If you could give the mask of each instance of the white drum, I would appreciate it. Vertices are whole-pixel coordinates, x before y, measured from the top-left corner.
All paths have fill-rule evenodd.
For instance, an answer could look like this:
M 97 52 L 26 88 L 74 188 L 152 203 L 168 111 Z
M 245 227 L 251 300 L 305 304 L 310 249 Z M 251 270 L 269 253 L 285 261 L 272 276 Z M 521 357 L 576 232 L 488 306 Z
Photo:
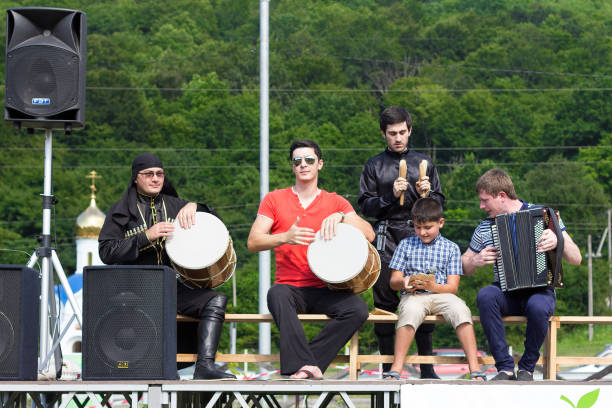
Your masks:
M 351 291 L 357 294 L 365 291 L 374 285 L 380 273 L 381 266 L 379 254 L 376 250 L 366 239 L 362 232 L 352 225 L 341 223 L 337 225 L 336 236 L 330 240 L 324 240 L 321 236 L 321 231 L 317 233 L 315 240 L 309 246 L 307 254 L 308 263 L 314 274 L 327 284 L 333 290 Z
M 201 212 L 197 212 L 195 216 L 195 225 L 188 229 L 183 229 L 177 219 L 173 223 L 175 228 L 173 234 L 166 241 L 166 250 L 174 267 L 184 281 L 191 285 L 204 288 L 214 288 L 224 283 L 233 275 L 236 264 L 236 257 L 231 238 L 227 229 L 221 220 L 212 214 Z

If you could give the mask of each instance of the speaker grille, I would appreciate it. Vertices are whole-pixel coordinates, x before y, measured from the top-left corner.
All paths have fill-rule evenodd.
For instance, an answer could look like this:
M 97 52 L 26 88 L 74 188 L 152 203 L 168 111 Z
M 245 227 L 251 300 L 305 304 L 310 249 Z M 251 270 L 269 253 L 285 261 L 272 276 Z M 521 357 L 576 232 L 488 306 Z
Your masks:
M 19 373 L 19 366 L 18 362 L 19 354 L 19 341 L 21 323 L 19 311 L 21 290 L 21 270 L 17 269 L 15 270 L 0 270 L 0 377 L 16 377 Z
M 19 47 L 7 54 L 6 76 L 13 79 L 6 84 L 7 106 L 32 116 L 51 116 L 72 108 L 78 104 L 79 88 L 79 55 L 61 48 L 38 45 Z
M 115 378 L 120 379 L 164 378 L 168 363 L 166 342 L 170 341 L 172 348 L 176 354 L 176 284 L 174 273 L 167 268 L 145 267 L 87 267 L 84 272 L 84 360 L 83 379 Z M 171 358 L 176 373 L 175 353 Z
M 93 333 L 98 340 L 96 344 L 96 352 L 106 366 L 112 369 L 117 367 L 117 362 L 130 362 L 133 368 L 141 368 L 148 372 L 154 372 L 158 367 L 159 359 L 152 361 L 152 357 L 161 353 L 159 338 L 158 326 L 145 311 L 139 308 L 125 307 L 115 307 L 107 312 L 97 323 Z
M 37 379 L 38 358 L 40 278 L 37 272 L 22 265 L 0 265 L 0 380 L 33 380 Z

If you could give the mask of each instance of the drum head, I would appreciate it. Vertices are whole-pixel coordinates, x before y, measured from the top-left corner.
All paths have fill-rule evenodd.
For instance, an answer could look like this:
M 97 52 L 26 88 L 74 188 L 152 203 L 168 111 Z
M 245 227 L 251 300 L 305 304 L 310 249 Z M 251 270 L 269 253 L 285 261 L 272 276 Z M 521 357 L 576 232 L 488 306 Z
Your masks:
M 348 281 L 360 273 L 367 261 L 368 257 L 368 244 L 362 232 L 355 227 L 342 223 L 337 225 L 336 236 L 330 240 L 326 241 L 322 239 L 319 230 L 315 240 L 309 245 L 307 257 L 310 268 L 317 277 L 327 283 L 339 283 Z
M 229 233 L 223 222 L 213 215 L 208 213 L 201 212 L 197 212 L 195 223 L 190 229 L 183 229 L 177 220 L 173 222 L 175 228 L 173 235 L 166 240 L 166 251 L 171 260 L 176 264 L 184 268 L 193 269 L 202 269 L 210 266 L 219 260 L 227 250 L 230 238 Z

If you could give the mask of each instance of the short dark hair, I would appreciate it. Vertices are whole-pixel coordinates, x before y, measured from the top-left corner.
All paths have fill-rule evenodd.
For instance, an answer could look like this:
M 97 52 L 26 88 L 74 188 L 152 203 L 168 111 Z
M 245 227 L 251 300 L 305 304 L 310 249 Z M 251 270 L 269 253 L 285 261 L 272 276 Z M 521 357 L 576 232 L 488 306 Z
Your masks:
M 304 139 L 302 140 L 297 140 L 292 143 L 290 147 L 289 157 L 290 161 L 293 157 L 292 155 L 294 150 L 305 147 L 309 148 L 313 148 L 318 160 L 322 160 L 322 152 L 318 144 L 311 140 Z
M 391 125 L 397 123 L 406 122 L 408 129 L 412 129 L 412 119 L 410 113 L 404 108 L 400 106 L 392 106 L 385 109 L 380 115 L 380 128 L 383 133 L 385 133 L 388 125 Z
M 430 197 L 426 197 L 419 199 L 415 202 L 411 211 L 412 219 L 414 223 L 422 223 L 427 222 L 438 221 L 442 218 L 443 214 L 443 210 L 442 206 L 439 202 L 434 199 Z
M 515 200 L 518 198 L 514 188 L 513 183 L 509 175 L 503 170 L 498 168 L 494 168 L 487 171 L 480 177 L 476 184 L 476 189 L 477 193 L 484 192 L 492 196 L 497 196 L 501 191 L 505 192 L 508 198 Z

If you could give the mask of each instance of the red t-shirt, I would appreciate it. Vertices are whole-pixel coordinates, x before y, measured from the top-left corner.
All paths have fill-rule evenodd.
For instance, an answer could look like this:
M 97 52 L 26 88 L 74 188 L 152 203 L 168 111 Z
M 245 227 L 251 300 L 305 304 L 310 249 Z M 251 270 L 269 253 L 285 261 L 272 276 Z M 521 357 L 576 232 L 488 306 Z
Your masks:
M 273 221 L 270 234 L 280 233 L 288 231 L 299 215 L 300 220 L 297 226 L 311 228 L 316 232 L 320 229 L 322 221 L 334 212 L 352 213 L 354 210 L 348 201 L 335 193 L 329 193 L 322 190 L 305 210 L 302 206 L 297 195 L 290 187 L 282 190 L 276 190 L 267 194 L 262 201 L 258 211 L 258 215 L 265 216 Z M 274 248 L 276 261 L 276 278 L 275 283 L 286 284 L 302 287 L 324 287 L 327 285 L 313 274 L 308 264 L 307 257 L 308 246 L 284 244 Z

